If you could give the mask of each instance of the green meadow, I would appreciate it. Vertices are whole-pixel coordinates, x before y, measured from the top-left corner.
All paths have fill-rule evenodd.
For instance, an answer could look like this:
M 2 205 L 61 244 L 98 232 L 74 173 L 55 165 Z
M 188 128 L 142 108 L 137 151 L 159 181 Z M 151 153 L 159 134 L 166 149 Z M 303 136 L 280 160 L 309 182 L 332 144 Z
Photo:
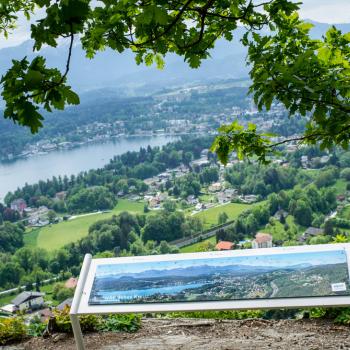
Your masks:
M 124 211 L 127 211 L 131 213 L 142 213 L 144 208 L 144 202 L 136 202 L 123 199 L 119 199 L 117 206 L 112 211 L 105 213 L 97 213 L 86 215 L 82 215 L 67 221 L 63 221 L 57 224 L 50 225 L 39 229 L 35 229 L 25 234 L 24 239 L 26 246 L 45 248 L 48 251 L 52 251 L 61 247 L 71 242 L 75 242 L 88 234 L 88 230 L 91 225 L 97 221 L 104 219 L 107 219 Z
M 250 208 L 252 206 L 248 204 L 238 203 L 228 203 L 226 204 L 210 208 L 206 210 L 199 212 L 193 216 L 200 218 L 203 222 L 205 229 L 218 225 L 218 218 L 220 213 L 225 212 L 228 216 L 228 221 L 233 220 L 237 218 L 242 212 Z
M 209 242 L 213 244 L 214 245 L 216 245 L 216 237 L 215 235 L 213 236 L 200 242 L 195 243 L 184 247 L 180 249 L 180 252 L 183 253 L 191 253 L 201 251 L 201 247 L 207 242 Z

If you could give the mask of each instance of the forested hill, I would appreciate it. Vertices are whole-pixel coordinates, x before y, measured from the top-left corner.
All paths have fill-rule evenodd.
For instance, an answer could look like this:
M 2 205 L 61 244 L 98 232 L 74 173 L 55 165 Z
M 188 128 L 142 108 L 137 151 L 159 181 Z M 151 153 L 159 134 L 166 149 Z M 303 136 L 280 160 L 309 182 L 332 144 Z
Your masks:
M 79 92 L 108 87 L 118 88 L 119 93 L 123 94 L 127 91 L 134 91 L 143 86 L 151 85 L 160 87 L 166 85 L 171 86 L 196 81 L 206 82 L 220 78 L 240 78 L 248 76 L 248 69 L 245 64 L 246 52 L 239 41 L 244 32 L 243 28 L 237 28 L 234 39 L 231 43 L 220 39 L 211 53 L 211 59 L 206 60 L 198 69 L 190 69 L 180 56 L 168 55 L 166 59 L 166 68 L 162 71 L 153 67 L 137 66 L 134 59 L 134 55 L 129 51 L 118 54 L 109 49 L 99 53 L 93 60 L 88 60 L 78 41 L 76 42 L 73 53 L 69 81 L 73 88 Z M 0 50 L 0 72 L 2 75 L 11 62 L 11 58 L 20 59 L 26 56 L 30 59 L 34 56 L 31 40 L 17 46 Z M 64 68 L 68 47 L 62 45 L 56 48 L 44 48 L 43 52 L 50 66 Z M 315 25 L 311 32 L 314 37 L 320 38 L 331 25 L 324 23 L 311 22 Z M 345 32 L 350 31 L 350 24 L 336 24 L 337 28 Z M 146 88 L 143 92 L 147 92 Z
M 244 85 L 244 81 L 226 80 L 217 84 L 203 85 L 200 93 L 194 88 L 192 92 L 183 88 L 172 89 L 168 88 L 150 96 L 126 97 L 121 97 L 109 90 L 101 90 L 88 93 L 82 96 L 82 102 L 79 106 L 66 108 L 63 112 L 45 113 L 44 127 L 38 134 L 32 135 L 29 130 L 18 126 L 6 119 L 0 118 L 0 158 L 5 158 L 10 154 L 16 155 L 24 151 L 27 145 L 45 139 L 59 138 L 58 142 L 71 141 L 69 142 L 82 141 L 87 135 L 79 133 L 78 129 L 93 123 L 113 123 L 123 121 L 123 127 L 128 134 L 133 134 L 136 129 L 150 131 L 164 128 L 164 121 L 168 119 L 187 119 L 195 122 L 197 117 L 207 113 L 211 114 L 224 112 L 225 108 L 230 108 L 234 105 L 245 107 L 246 103 L 247 88 L 236 85 Z M 205 103 L 198 103 L 199 96 Z

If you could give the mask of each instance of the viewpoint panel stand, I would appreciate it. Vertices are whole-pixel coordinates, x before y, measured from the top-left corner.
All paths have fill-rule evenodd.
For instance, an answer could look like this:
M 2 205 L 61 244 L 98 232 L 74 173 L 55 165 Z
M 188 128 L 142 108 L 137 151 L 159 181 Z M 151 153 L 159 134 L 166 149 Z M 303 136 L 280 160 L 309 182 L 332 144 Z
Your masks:
M 93 314 L 139 313 L 156 312 L 259 309 L 350 306 L 350 244 L 330 244 L 328 245 L 305 246 L 198 253 L 100 259 L 93 259 L 88 253 L 85 257 L 70 312 L 72 326 L 78 350 L 85 349 L 78 315 Z

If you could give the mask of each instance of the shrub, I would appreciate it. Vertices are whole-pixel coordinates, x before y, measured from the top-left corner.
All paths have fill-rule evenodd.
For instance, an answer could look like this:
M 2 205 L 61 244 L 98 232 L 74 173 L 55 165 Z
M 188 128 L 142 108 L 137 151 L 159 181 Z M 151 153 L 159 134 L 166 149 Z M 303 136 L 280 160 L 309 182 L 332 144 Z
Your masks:
M 341 324 L 350 325 L 350 308 L 345 308 L 344 310 L 343 308 L 335 319 L 335 322 Z
M 42 336 L 46 328 L 47 324 L 43 322 L 41 322 L 41 320 L 39 316 L 35 316 L 30 322 L 28 326 L 28 335 L 32 337 L 38 337 Z
M 98 327 L 98 331 L 109 332 L 116 332 L 120 331 L 129 332 L 136 332 L 141 326 L 141 315 L 137 314 L 119 314 L 117 315 L 110 315 L 103 318 Z
M 26 337 L 27 330 L 23 320 L 22 318 L 17 317 L 15 318 L 11 318 L 1 319 L 0 317 L 0 345 L 4 345 L 11 342 L 18 341 L 19 341 Z
M 70 309 L 67 305 L 62 311 L 56 310 L 54 311 L 54 315 L 56 323 L 57 331 L 64 333 L 72 333 L 72 328 L 70 319 L 69 314 Z M 101 317 L 93 315 L 85 315 L 79 317 L 80 323 L 81 328 L 83 332 L 89 332 L 96 331 L 101 321 Z

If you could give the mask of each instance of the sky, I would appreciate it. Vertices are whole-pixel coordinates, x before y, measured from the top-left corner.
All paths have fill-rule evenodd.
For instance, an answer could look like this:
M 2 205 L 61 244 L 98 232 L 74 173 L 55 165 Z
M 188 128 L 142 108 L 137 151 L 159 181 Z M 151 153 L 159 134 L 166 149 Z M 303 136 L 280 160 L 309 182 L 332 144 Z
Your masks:
M 350 23 L 350 0 L 305 0 L 301 6 L 300 14 L 302 18 L 310 19 L 318 22 L 327 23 Z M 29 32 L 30 24 L 22 16 L 18 24 L 18 28 L 13 33 L 8 40 L 1 38 L 0 43 L 0 48 L 18 45 L 27 40 L 30 39 L 30 30 Z M 43 10 L 37 14 L 35 19 L 43 17 Z M 301 0 L 294 0 L 299 2 Z
M 244 265 L 247 266 L 265 266 L 282 267 L 291 266 L 299 264 L 306 264 L 317 265 L 343 263 L 347 262 L 346 254 L 344 250 L 338 250 L 334 251 L 312 252 L 264 255 L 235 257 L 229 258 L 195 259 L 191 259 L 171 261 L 154 262 L 107 264 L 97 266 L 96 276 L 112 275 L 122 275 L 132 273 L 138 273 L 149 270 L 168 270 L 182 268 L 186 268 L 190 266 L 204 266 L 202 265 L 217 266 Z

